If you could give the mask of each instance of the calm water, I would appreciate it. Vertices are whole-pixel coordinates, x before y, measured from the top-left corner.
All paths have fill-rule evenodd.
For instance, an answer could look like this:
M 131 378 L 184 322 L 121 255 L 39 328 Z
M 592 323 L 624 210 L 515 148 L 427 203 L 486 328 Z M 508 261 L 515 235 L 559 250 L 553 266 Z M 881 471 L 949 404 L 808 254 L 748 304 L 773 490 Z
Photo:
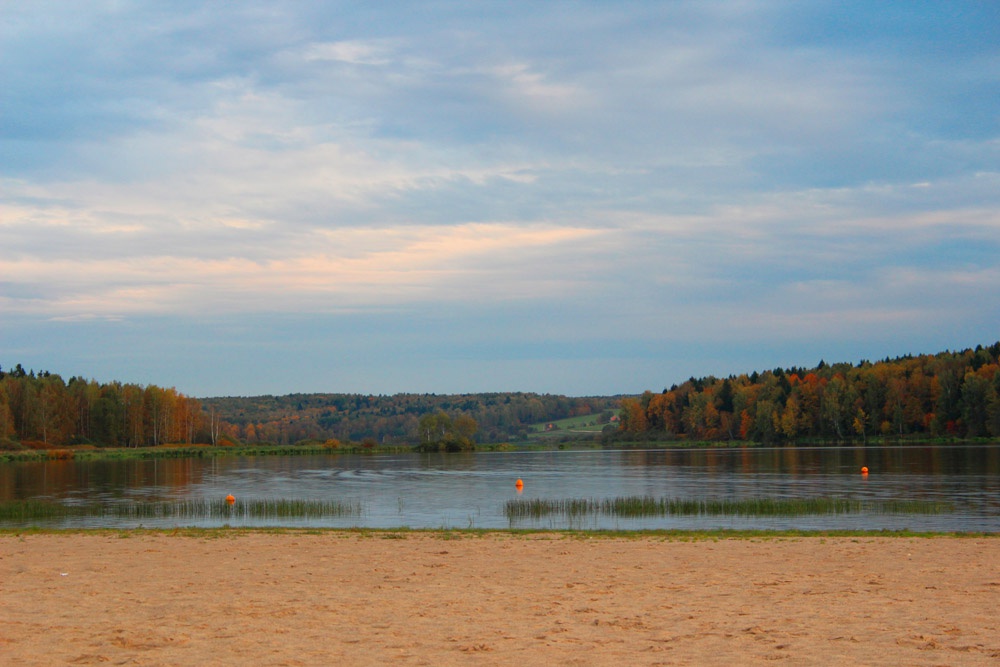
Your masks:
M 218 499 L 230 493 L 240 498 L 279 498 L 341 501 L 361 504 L 362 516 L 317 520 L 283 520 L 279 525 L 388 528 L 559 528 L 608 529 L 701 528 L 820 528 L 1000 531 L 1000 444 L 985 446 L 760 449 L 478 453 L 439 455 L 349 455 L 126 461 L 109 461 L 0 464 L 0 500 L 43 498 L 67 503 Z M 503 505 L 509 498 L 608 498 L 639 495 L 691 499 L 795 498 L 820 496 L 870 500 L 902 499 L 939 500 L 953 504 L 951 513 L 934 515 L 901 515 L 863 514 L 783 518 L 665 517 L 638 519 L 592 516 L 572 521 L 560 515 L 512 523 L 504 516 Z M 233 517 L 185 521 L 181 525 L 272 525 L 276 522 Z M 92 518 L 53 521 L 52 526 L 135 526 L 137 522 Z M 178 521 L 142 521 L 145 526 L 175 526 Z M 526 484 L 520 495 L 513 484 L 519 477 Z M 867 478 L 858 473 L 862 465 L 871 469 Z

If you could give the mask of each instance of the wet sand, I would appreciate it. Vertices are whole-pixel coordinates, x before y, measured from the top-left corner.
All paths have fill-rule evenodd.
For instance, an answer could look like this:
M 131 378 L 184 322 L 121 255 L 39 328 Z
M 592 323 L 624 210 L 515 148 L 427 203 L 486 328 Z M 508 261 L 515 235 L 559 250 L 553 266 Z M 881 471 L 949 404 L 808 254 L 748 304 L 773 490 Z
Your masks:
M 1000 537 L 792 537 L 703 539 L 509 534 L 240 532 L 173 535 L 141 532 L 0 534 L 0 664 L 7 665 L 450 665 L 766 665 L 1000 665 Z

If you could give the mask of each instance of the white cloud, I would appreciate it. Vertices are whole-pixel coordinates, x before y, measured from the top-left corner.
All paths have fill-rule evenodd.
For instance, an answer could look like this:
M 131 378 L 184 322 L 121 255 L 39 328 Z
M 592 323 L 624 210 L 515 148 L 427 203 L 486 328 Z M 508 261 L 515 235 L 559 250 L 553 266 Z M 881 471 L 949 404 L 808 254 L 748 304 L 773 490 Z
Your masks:
M 196 258 L 152 252 L 141 258 L 0 258 L 0 271 L 33 296 L 26 298 L 7 297 L 4 301 L 5 312 L 44 314 L 59 318 L 113 317 L 149 313 L 166 314 L 238 312 L 331 311 L 368 305 L 393 305 L 431 301 L 476 302 L 484 299 L 503 300 L 556 298 L 574 293 L 583 277 L 561 274 L 559 255 L 568 255 L 574 260 L 598 253 L 594 246 L 602 233 L 596 230 L 499 224 L 473 224 L 442 228 L 419 227 L 329 230 L 308 234 L 308 254 L 282 254 L 256 261 L 244 257 Z M 514 275 L 507 270 L 520 254 L 542 250 L 549 262 Z
M 506 95 L 510 96 L 509 104 L 524 104 L 536 109 L 551 113 L 569 110 L 578 111 L 581 105 L 591 103 L 585 93 L 578 85 L 556 82 L 534 69 L 528 63 L 516 62 L 493 67 L 489 71 L 499 84 Z
M 304 50 L 304 58 L 308 61 L 336 61 L 356 65 L 385 65 L 391 62 L 392 46 L 384 40 L 376 41 L 348 40 L 344 41 L 313 43 L 306 46 Z

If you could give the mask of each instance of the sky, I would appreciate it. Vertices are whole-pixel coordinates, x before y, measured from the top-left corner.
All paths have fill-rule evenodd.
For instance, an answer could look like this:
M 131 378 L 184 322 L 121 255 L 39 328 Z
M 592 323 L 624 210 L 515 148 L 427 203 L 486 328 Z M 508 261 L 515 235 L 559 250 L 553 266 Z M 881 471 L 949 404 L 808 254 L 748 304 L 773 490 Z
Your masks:
M 220 1 L 0 0 L 0 363 L 94 379 L 174 387 L 190 396 L 339 392 L 380 394 L 511 391 L 593 396 L 658 391 L 689 378 L 960 349 L 1000 340 L 1000 3 L 899 1 L 455 2 Z

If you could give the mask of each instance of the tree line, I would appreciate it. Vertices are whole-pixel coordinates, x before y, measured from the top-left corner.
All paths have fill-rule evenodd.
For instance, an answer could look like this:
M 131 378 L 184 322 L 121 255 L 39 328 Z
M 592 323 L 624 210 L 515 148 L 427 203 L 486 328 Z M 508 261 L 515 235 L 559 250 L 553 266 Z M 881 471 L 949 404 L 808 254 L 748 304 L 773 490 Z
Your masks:
M 712 376 L 687 381 L 656 394 L 648 391 L 641 396 L 622 399 L 619 428 L 609 439 L 654 439 L 735 440 L 771 443 L 795 441 L 865 441 L 869 438 L 953 437 L 957 438 L 1000 437 L 1000 341 L 990 346 L 932 355 L 909 355 L 874 363 L 864 360 L 855 365 L 819 363 L 815 368 L 782 368 L 719 379 Z
M 590 414 L 597 420 L 603 415 L 605 420 L 617 408 L 619 397 L 579 397 L 521 392 L 500 392 L 444 395 L 403 393 L 391 395 L 339 394 L 325 393 L 205 398 L 202 404 L 222 417 L 224 434 L 247 444 L 265 443 L 287 445 L 308 440 L 333 440 L 374 445 L 418 445 L 422 447 L 467 448 L 473 439 L 480 443 L 514 442 L 525 438 L 534 424 Z
M 17 443 L 45 447 L 88 444 L 118 447 L 154 446 L 167 443 L 217 443 L 222 433 L 222 423 L 218 416 L 205 411 L 198 400 L 185 396 L 174 389 L 116 382 L 102 383 L 73 376 L 67 383 L 60 375 L 46 371 L 27 371 L 19 364 L 9 372 L 0 368 L 0 446 L 11 447 Z
M 649 391 L 637 397 L 577 397 L 519 392 L 436 395 L 291 394 L 282 396 L 190 398 L 172 388 L 62 377 L 49 371 L 0 370 L 0 447 L 80 445 L 133 447 L 188 443 L 293 445 L 307 441 L 340 442 L 450 450 L 471 448 L 475 442 L 513 442 L 527 437 L 532 425 L 592 414 L 596 422 L 606 422 L 620 406 L 618 427 L 606 427 L 606 440 L 725 440 L 769 443 L 866 441 L 871 437 L 916 438 L 925 437 L 1000 438 L 1000 344 L 985 347 L 871 362 L 827 364 L 822 361 L 814 368 L 783 368 L 735 376 L 694 378 L 656 394 Z
M 88 444 L 103 447 L 135 447 L 168 444 L 258 444 L 291 445 L 312 441 L 337 441 L 347 444 L 417 446 L 423 449 L 468 449 L 478 442 L 501 442 L 525 438 L 533 424 L 581 415 L 608 416 L 617 405 L 616 397 L 571 397 L 518 392 L 451 395 L 419 394 L 373 395 L 351 394 L 293 394 L 282 396 L 191 398 L 172 388 L 116 382 L 102 383 L 73 376 L 66 382 L 60 375 L 46 371 L 27 371 L 19 364 L 11 370 L 0 369 L 0 448 L 17 446 L 50 447 Z

